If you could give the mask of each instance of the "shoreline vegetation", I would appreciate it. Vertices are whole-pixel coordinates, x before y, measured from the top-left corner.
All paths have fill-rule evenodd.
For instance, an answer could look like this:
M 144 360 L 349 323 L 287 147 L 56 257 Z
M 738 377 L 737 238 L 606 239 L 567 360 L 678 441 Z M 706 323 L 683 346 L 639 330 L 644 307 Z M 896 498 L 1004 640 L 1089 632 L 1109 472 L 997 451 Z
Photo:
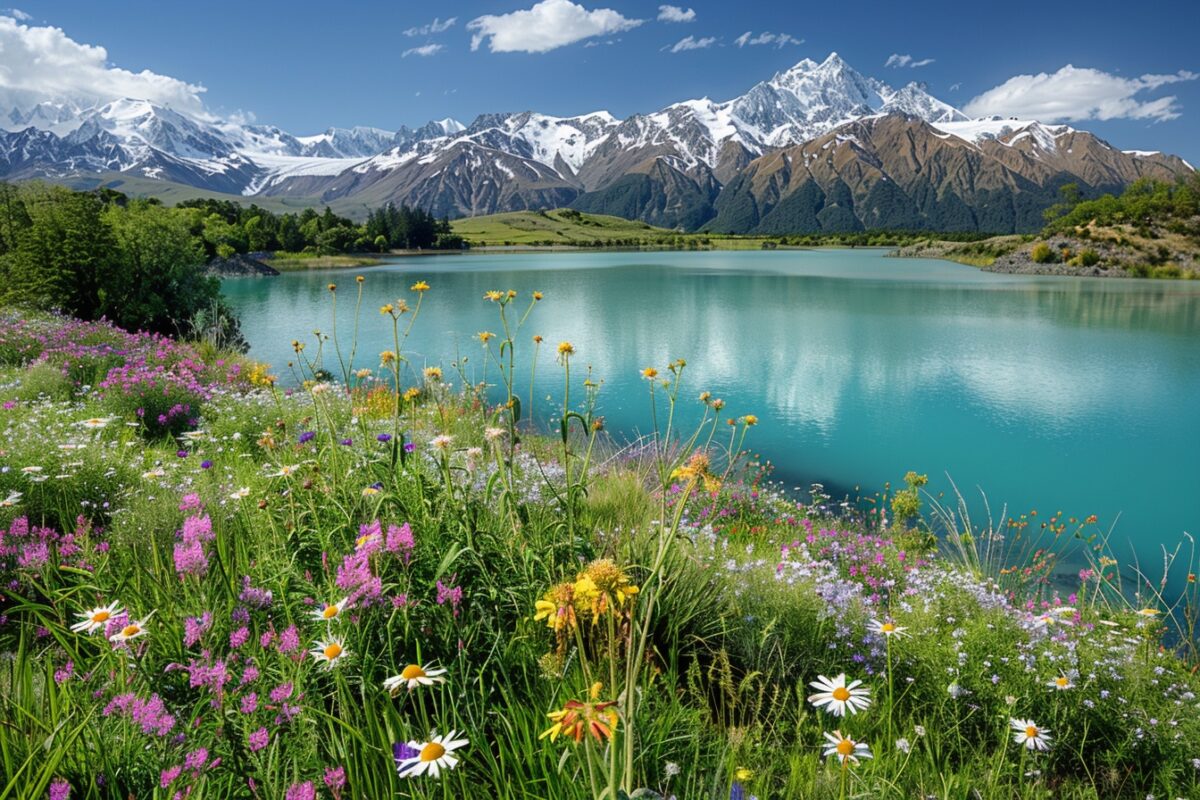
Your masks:
M 770 463 L 750 454 L 759 417 L 693 384 L 685 358 L 641 370 L 653 427 L 642 439 L 621 443 L 605 431 L 603 377 L 586 368 L 593 343 L 557 341 L 544 321 L 542 292 L 499 289 L 474 298 L 444 298 L 424 279 L 380 309 L 361 309 L 365 276 L 328 285 L 330 329 L 292 343 L 291 390 L 268 367 L 206 340 L 187 342 L 44 313 L 0 310 L 0 593 L 0 769 L 21 798 L 227 797 L 302 800 L 408 796 L 572 799 L 970 796 L 1032 798 L 1184 797 L 1200 793 L 1197 556 L 1187 541 L 1164 566 L 1183 588 L 1169 599 L 1165 580 L 1118 559 L 1095 517 L 1052 514 L 972 523 L 964 501 L 927 495 L 925 477 L 911 472 L 859 511 L 815 489 L 801 502 L 770 480 Z M 490 304 L 496 324 L 475 336 L 487 369 L 478 383 L 457 364 L 422 363 L 405 346 L 424 309 L 446 301 Z M 519 376 L 532 368 L 560 374 L 562 391 L 537 405 Z M 381 354 L 360 351 L 357 331 L 383 325 L 394 344 Z M 1082 555 L 1085 563 L 1065 589 L 1054 584 L 1058 566 Z M 684 403 L 701 405 L 701 423 L 680 431 L 675 411 Z M 358 308 L 352 330 L 336 328 L 338 306 Z

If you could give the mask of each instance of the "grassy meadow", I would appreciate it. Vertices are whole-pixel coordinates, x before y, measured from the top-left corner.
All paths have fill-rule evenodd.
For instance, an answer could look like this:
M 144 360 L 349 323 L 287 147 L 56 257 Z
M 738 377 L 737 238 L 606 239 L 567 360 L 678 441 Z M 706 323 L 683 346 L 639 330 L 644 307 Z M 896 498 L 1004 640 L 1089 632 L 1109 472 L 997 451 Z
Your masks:
M 596 343 L 560 341 L 539 325 L 540 294 L 525 288 L 454 300 L 493 304 L 497 323 L 476 337 L 486 366 L 416 362 L 404 347 L 434 286 L 417 280 L 408 296 L 360 314 L 353 330 L 318 330 L 275 370 L 217 348 L 48 315 L 0 310 L 0 798 L 552 798 L 1167 798 L 1200 796 L 1200 718 L 1194 553 L 1184 546 L 1167 567 L 1188 574 L 1182 594 L 1118 561 L 1093 518 L 1046 514 L 972 523 L 960 502 L 927 496 L 916 473 L 858 505 L 814 491 L 800 499 L 770 480 L 770 442 L 755 441 L 756 411 L 691 384 L 685 359 L 644 368 L 645 403 L 656 424 L 632 443 L 605 431 L 602 378 L 587 367 Z M 531 369 L 561 375 L 559 396 L 535 407 L 526 377 Z M 354 334 L 383 325 L 394 343 L 385 353 L 363 353 Z M 361 304 L 362 278 L 329 285 L 329 304 Z M 685 403 L 703 406 L 700 426 L 680 431 L 674 412 Z M 1070 553 L 1088 565 L 1062 580 L 1061 560 Z

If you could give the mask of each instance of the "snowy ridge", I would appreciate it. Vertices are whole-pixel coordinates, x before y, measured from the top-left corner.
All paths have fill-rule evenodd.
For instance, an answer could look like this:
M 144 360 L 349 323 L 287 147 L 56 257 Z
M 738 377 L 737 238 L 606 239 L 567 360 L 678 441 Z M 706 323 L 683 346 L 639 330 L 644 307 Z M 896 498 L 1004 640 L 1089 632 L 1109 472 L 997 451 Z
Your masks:
M 897 89 L 858 72 L 834 52 L 819 62 L 807 58 L 729 100 L 691 99 L 621 120 L 604 110 L 565 118 L 530 111 L 480 115 L 468 125 L 451 118 L 431 121 L 417 128 L 331 127 L 317 134 L 298 136 L 271 125 L 247 124 L 203 114 L 187 114 L 132 97 L 83 109 L 68 102 L 46 102 L 0 115 L 0 176 L 59 177 L 82 172 L 124 172 L 236 194 L 287 193 L 293 181 L 302 193 L 346 186 L 337 176 L 370 181 L 396 170 L 419 170 L 449 154 L 473 154 L 457 164 L 455 175 L 468 183 L 471 176 L 462 171 L 480 169 L 492 181 L 507 174 L 512 181 L 545 180 L 589 190 L 605 186 L 653 157 L 701 184 L 718 186 L 750 159 L 778 149 L 808 142 L 848 123 L 897 113 L 924 120 L 943 138 L 954 137 L 976 147 L 1006 145 L 1035 158 L 1071 153 L 1069 144 L 1059 151 L 1059 143 L 1073 128 L 998 117 L 972 120 L 956 108 L 931 95 L 924 84 L 913 82 Z M 1144 151 L 1125 151 L 1130 158 L 1147 159 L 1162 156 Z M 475 158 L 476 151 L 497 154 Z

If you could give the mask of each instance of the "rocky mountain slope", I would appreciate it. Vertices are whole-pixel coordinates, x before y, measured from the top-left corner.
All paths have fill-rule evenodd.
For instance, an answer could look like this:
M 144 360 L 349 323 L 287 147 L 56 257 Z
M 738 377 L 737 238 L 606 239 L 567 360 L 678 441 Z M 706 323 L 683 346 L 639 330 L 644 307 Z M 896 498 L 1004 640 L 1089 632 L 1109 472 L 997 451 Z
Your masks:
M 417 129 L 332 128 L 313 136 L 295 136 L 275 127 L 190 116 L 137 99 L 120 100 L 89 109 L 47 102 L 0 118 L 0 178 L 67 180 L 114 174 L 248 197 L 307 198 L 345 208 L 404 201 L 450 217 L 562 206 L 638 219 L 663 227 L 741 232 L 798 232 L 884 226 L 1007 232 L 1035 228 L 1059 185 L 1075 181 L 1086 193 L 1116 189 L 1141 176 L 1168 178 L 1191 170 L 1180 158 L 1122 151 L 1084 132 L 1015 120 L 973 120 L 912 82 L 898 90 L 858 72 L 834 53 L 820 63 L 806 59 L 729 101 L 691 100 L 621 120 L 603 111 L 564 119 L 531 112 L 480 115 L 468 126 L 451 119 L 432 122 Z

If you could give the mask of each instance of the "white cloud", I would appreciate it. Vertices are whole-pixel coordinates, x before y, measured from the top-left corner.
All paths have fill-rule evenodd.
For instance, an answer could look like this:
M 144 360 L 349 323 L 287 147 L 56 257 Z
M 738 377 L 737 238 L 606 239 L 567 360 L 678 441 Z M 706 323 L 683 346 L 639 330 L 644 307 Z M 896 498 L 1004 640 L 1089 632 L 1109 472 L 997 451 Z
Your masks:
M 738 47 L 772 45 L 778 49 L 790 44 L 798 45 L 803 43 L 804 39 L 799 39 L 785 33 L 778 34 L 767 32 L 754 36 L 752 31 L 747 31 L 733 41 Z
M 452 17 L 442 21 L 435 17 L 432 22 L 424 25 L 410 28 L 403 31 L 404 35 L 409 37 L 422 36 L 426 36 L 444 32 L 457 23 L 457 17 Z
M 929 65 L 935 62 L 934 58 L 914 59 L 912 55 L 892 53 L 885 63 L 885 67 L 896 68 L 917 68 Z
M 11 16 L 0 16 L 0 100 L 0 107 L 28 107 L 44 101 L 67 101 L 83 105 L 90 105 L 127 97 L 147 100 L 197 115 L 206 116 L 200 96 L 205 91 L 204 87 L 146 70 L 135 72 L 109 65 L 107 51 L 102 47 L 77 43 L 60 28 L 27 26 Z
M 32 20 L 32 16 L 20 9 L 14 8 L 8 8 L 3 10 L 3 14 L 11 17 L 19 21 L 26 22 Z
M 445 45 L 436 43 L 431 43 L 425 45 L 408 49 L 402 52 L 401 57 L 404 58 L 412 55 L 425 57 L 434 55 L 444 49 Z
M 961 87 L 961 83 L 957 82 L 949 86 L 949 91 L 953 92 L 958 91 Z
M 679 6 L 669 5 L 659 5 L 658 21 L 677 23 L 688 23 L 696 20 L 696 12 L 690 8 L 685 9 Z
M 711 48 L 717 41 L 717 37 L 704 37 L 698 39 L 690 35 L 677 42 L 673 45 L 661 48 L 672 53 L 677 53 L 685 51 Z
M 491 52 L 517 52 L 542 53 L 592 37 L 624 31 L 642 24 L 643 20 L 629 19 L 612 9 L 603 8 L 590 10 L 569 0 L 543 0 L 530 8 L 501 15 L 483 15 L 467 23 L 467 28 L 474 32 L 470 48 L 475 51 L 486 41 Z
M 1135 78 L 1125 78 L 1098 70 L 1067 65 L 1053 74 L 1018 75 L 976 97 L 963 106 L 964 111 L 973 116 L 1001 115 L 1052 121 L 1105 120 L 1122 118 L 1164 121 L 1179 117 L 1179 108 L 1173 95 L 1143 101 L 1136 96 L 1169 84 L 1199 79 L 1199 74 L 1183 70 L 1173 74 L 1148 74 Z

